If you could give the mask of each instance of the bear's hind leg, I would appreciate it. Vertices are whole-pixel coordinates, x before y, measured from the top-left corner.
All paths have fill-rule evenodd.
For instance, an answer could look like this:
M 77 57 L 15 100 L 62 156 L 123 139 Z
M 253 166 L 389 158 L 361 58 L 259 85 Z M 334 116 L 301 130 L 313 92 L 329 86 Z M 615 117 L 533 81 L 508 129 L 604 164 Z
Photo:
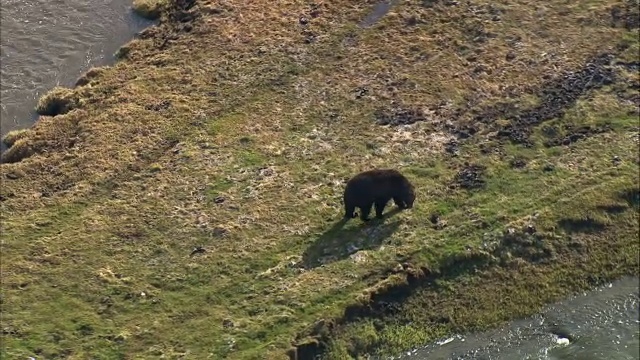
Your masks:
M 345 204 L 345 213 L 344 218 L 347 219 L 351 219 L 356 217 L 357 216 L 355 213 L 355 206 Z

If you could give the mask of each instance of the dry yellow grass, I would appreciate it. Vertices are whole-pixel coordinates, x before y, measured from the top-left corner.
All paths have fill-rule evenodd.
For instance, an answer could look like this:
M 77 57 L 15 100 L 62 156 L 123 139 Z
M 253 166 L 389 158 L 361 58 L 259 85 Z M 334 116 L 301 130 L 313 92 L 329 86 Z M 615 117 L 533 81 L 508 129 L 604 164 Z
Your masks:
M 629 61 L 638 45 L 627 28 L 611 25 L 612 1 L 591 1 L 588 5 L 522 0 L 503 5 L 484 0 L 450 6 L 438 2 L 402 1 L 371 27 L 358 26 L 376 3 L 341 0 L 311 4 L 301 1 L 199 1 L 189 9 L 179 7 L 190 2 L 169 2 L 157 27 L 146 29 L 120 53 L 121 60 L 113 66 L 91 72 L 73 89 L 58 90 L 42 99 L 73 99 L 60 116 L 44 116 L 5 155 L 0 167 L 3 247 L 3 326 L 7 328 L 2 350 L 5 356 L 92 357 L 282 358 L 294 344 L 318 344 L 300 348 L 335 359 L 380 351 L 392 353 L 448 333 L 486 327 L 533 311 L 564 294 L 637 270 L 637 121 L 630 85 L 638 80 L 614 63 L 595 65 L 595 75 L 617 73 L 614 82 L 587 88 L 583 93 L 560 92 L 562 114 L 532 124 L 517 122 L 505 111 L 491 116 L 490 107 L 509 102 L 526 110 L 550 103 L 544 89 L 554 89 L 554 79 L 575 74 L 604 52 Z M 342 215 L 340 198 L 345 178 L 371 167 L 398 167 L 416 183 L 418 195 L 415 209 L 366 226 L 354 221 L 341 229 L 333 225 Z M 468 163 L 484 165 L 484 187 L 470 191 L 451 185 Z M 375 119 L 384 113 L 400 120 L 412 108 L 424 120 L 403 126 L 379 126 Z M 519 234 L 516 240 L 500 235 L 509 228 L 520 229 L 534 222 L 538 235 Z M 398 314 L 375 310 L 379 300 L 398 302 Z M 408 288 L 409 295 L 393 300 L 388 290 Z M 530 144 L 508 143 L 506 134 L 526 137 Z M 459 313 L 452 322 L 438 322 L 439 313 Z M 544 146 L 544 142 L 570 139 L 569 146 Z M 428 286 L 434 280 L 446 285 L 447 292 Z M 496 292 L 513 301 L 493 303 Z M 371 302 L 373 312 L 353 305 Z M 527 292 L 530 287 L 546 286 L 547 291 Z M 525 168 L 509 165 L 515 159 L 524 161 Z M 604 211 L 615 204 L 623 211 Z M 482 248 L 491 240 L 497 248 Z
M 2 140 L 4 144 L 8 147 L 10 147 L 15 143 L 21 138 L 25 136 L 28 130 L 26 129 L 21 129 L 17 130 L 13 130 L 6 134 Z
M 152 20 L 158 19 L 160 16 L 164 7 L 168 5 L 168 1 L 164 0 L 133 0 L 132 9 L 139 15 L 145 18 Z

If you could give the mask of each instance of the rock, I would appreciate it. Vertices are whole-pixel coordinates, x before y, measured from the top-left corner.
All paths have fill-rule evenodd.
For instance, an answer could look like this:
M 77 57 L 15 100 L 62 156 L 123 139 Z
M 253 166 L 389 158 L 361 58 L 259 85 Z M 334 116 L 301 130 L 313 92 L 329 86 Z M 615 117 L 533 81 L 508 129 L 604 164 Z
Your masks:
M 14 172 L 10 172 L 5 175 L 6 177 L 6 178 L 14 180 L 19 178 L 21 176 L 19 176 Z
M 436 214 L 434 213 L 430 215 L 430 218 L 429 218 L 432 224 L 437 224 L 439 220 L 439 216 Z
M 302 34 L 304 37 L 304 43 L 306 44 L 310 44 L 316 41 L 317 37 L 317 35 L 316 34 L 312 32 L 307 30 L 308 31 L 304 31 Z
M 368 94 L 368 89 L 361 87 L 359 87 L 355 89 L 356 95 L 356 99 L 359 99 L 363 97 Z
M 617 165 L 618 164 L 622 161 L 621 160 L 619 156 L 614 156 L 612 159 L 613 163 Z
M 207 250 L 200 246 L 196 246 L 198 247 L 194 247 L 190 255 L 190 256 L 194 256 L 196 254 L 207 252 L 205 251 Z
M 445 151 L 455 157 L 459 156 L 459 142 L 454 139 L 452 139 L 445 143 L 444 146 Z
M 227 318 L 223 320 L 222 324 L 224 328 L 231 328 L 235 326 L 235 325 L 232 320 L 231 320 Z
M 220 227 L 215 227 L 213 230 L 213 235 L 216 237 L 222 237 L 227 235 L 228 234 L 228 230 L 224 228 Z
M 435 227 L 438 230 L 440 230 L 446 227 L 447 225 L 447 221 L 445 220 L 439 219 Z
M 218 197 L 214 198 L 214 203 L 219 204 L 223 203 L 226 200 L 225 197 L 221 196 L 216 196 Z
M 264 168 L 259 169 L 259 176 L 263 177 L 267 177 L 271 176 L 275 174 L 275 172 L 272 168 L 268 167 L 264 167 Z
M 526 224 L 525 230 L 528 234 L 532 234 L 536 233 L 537 230 L 536 229 L 532 224 L 528 224 L 527 226 Z
M 526 165 L 526 161 L 522 159 L 512 159 L 510 163 L 510 166 L 513 168 L 524 168 Z

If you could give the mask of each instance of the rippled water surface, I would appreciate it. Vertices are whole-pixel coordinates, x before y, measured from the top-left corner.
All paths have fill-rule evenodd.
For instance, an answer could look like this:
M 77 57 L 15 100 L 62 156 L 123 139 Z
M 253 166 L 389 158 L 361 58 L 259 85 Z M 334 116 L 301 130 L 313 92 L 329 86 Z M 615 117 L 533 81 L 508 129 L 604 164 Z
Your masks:
M 640 324 L 639 297 L 639 278 L 625 278 L 621 280 L 587 293 L 576 296 L 549 307 L 540 314 L 529 319 L 517 321 L 490 332 L 452 337 L 409 352 L 398 358 L 405 360 L 434 360 L 455 359 L 500 360 L 635 360 L 640 358 L 639 328 Z
M 90 67 L 110 64 L 117 49 L 131 39 L 134 34 L 151 23 L 134 15 L 130 9 L 132 0 L 0 0 L 1 103 L 0 134 L 2 136 L 11 130 L 29 127 L 37 118 L 33 110 L 39 96 L 57 85 L 72 86 L 81 74 Z

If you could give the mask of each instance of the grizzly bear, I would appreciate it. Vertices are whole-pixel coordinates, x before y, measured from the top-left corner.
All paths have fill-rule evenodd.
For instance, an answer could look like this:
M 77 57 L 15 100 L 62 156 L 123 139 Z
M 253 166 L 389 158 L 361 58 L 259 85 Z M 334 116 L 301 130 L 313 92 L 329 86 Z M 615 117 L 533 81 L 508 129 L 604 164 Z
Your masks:
M 360 219 L 367 222 L 369 214 L 373 205 L 375 204 L 376 218 L 381 219 L 383 216 L 383 211 L 388 201 L 392 198 L 397 206 L 401 209 L 407 209 L 412 208 L 415 200 L 415 196 L 414 187 L 408 179 L 395 169 L 374 169 L 359 173 L 348 181 L 344 193 L 345 219 L 356 218 L 355 209 L 358 206 L 361 210 Z

